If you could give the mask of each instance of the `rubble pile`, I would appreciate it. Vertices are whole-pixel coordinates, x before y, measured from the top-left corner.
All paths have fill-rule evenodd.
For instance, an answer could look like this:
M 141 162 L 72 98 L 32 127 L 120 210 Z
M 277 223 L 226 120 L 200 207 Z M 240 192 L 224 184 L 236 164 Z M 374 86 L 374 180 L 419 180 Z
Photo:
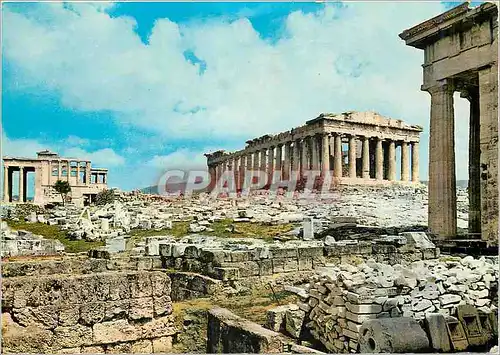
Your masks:
M 359 329 L 365 320 L 387 317 L 408 317 L 420 320 L 430 313 L 439 313 L 447 316 L 454 314 L 457 306 L 464 304 L 475 306 L 480 311 L 486 313 L 494 311 L 497 307 L 498 260 L 494 258 L 485 258 L 475 259 L 469 256 L 464 258 L 450 257 L 439 259 L 417 261 L 407 265 L 390 265 L 376 262 L 370 259 L 359 265 L 342 264 L 320 268 L 318 273 L 298 294 L 301 300 L 286 319 L 293 318 L 307 320 L 304 325 L 316 339 L 320 341 L 329 351 L 336 352 L 356 351 L 358 347 Z M 295 326 L 285 325 L 288 333 L 297 334 L 301 332 L 294 319 Z

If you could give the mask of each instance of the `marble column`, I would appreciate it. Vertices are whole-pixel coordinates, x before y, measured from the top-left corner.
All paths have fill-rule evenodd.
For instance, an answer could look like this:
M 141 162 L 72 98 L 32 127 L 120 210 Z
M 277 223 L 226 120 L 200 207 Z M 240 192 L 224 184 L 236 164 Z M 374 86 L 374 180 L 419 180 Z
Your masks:
M 19 202 L 24 202 L 24 167 L 20 167 L 19 174 Z
M 419 142 L 412 142 L 411 147 L 411 178 L 413 182 L 419 182 Z
M 222 164 L 220 161 L 218 164 L 217 162 L 216 169 L 216 182 L 218 182 L 222 175 L 222 168 L 223 170 Z
M 450 83 L 443 82 L 438 85 L 427 90 L 431 96 L 431 105 L 429 141 L 429 179 L 428 202 L 428 223 L 430 232 L 442 239 L 448 239 L 456 236 L 457 228 L 456 189 L 454 135 L 454 114 L 453 97 L 454 89 Z
M 404 141 L 401 144 L 401 181 L 405 182 L 409 181 L 409 152 L 408 143 Z
M 321 147 L 322 151 L 321 157 L 322 155 L 321 162 L 321 174 L 324 175 L 330 170 L 330 146 L 329 135 L 327 134 L 323 134 L 322 139 L 322 143 Z
M 334 139 L 334 176 L 337 178 L 342 178 L 342 172 L 343 168 L 342 159 L 342 139 L 340 134 L 335 134 Z
M 260 153 L 260 170 L 264 172 L 265 174 L 267 171 L 267 153 L 268 149 L 267 148 L 263 148 Z
M 389 141 L 388 150 L 388 180 L 391 181 L 395 181 L 396 179 L 396 159 L 395 142 L 392 140 Z
M 274 170 L 280 172 L 280 175 L 282 179 L 283 177 L 283 161 L 282 163 L 283 155 L 283 146 L 282 144 L 278 144 L 276 147 L 276 151 L 275 164 Z
M 48 162 L 48 172 L 47 185 L 51 185 L 52 171 L 52 162 L 50 159 Z
M 369 141 L 368 137 L 363 137 L 362 140 L 362 178 L 367 179 L 371 178 L 370 177 L 370 158 Z
M 292 149 L 291 142 L 288 142 L 284 144 L 283 149 L 283 180 L 287 180 L 290 178 L 291 158 Z
M 268 150 L 267 169 L 267 174 L 268 178 L 267 179 L 267 183 L 270 184 L 272 183 L 272 177 L 276 167 L 275 156 L 276 147 L 275 146 L 271 146 Z
M 356 137 L 352 135 L 352 136 L 349 137 L 349 153 L 348 157 L 349 173 L 349 177 L 352 178 L 356 178 Z
M 62 166 L 61 161 L 58 161 L 58 180 L 60 180 L 62 176 Z
M 308 139 L 306 139 L 308 138 L 302 139 L 301 153 L 300 164 L 300 175 L 303 176 L 304 172 L 304 171 L 309 169 L 308 158 Z
M 311 147 L 311 169 L 314 170 L 319 170 L 320 166 L 319 165 L 319 150 L 318 137 L 314 135 L 310 137 Z
M 375 161 L 376 171 L 375 176 L 377 180 L 383 180 L 384 178 L 384 154 L 383 150 L 382 139 L 378 137 L 377 136 L 376 142 L 375 157 Z
M 481 212 L 480 161 L 481 154 L 480 145 L 480 119 L 479 96 L 479 92 L 477 88 L 469 88 L 464 96 L 469 100 L 470 104 L 469 131 L 469 182 L 468 186 L 469 206 L 469 210 L 468 227 L 469 233 L 481 233 Z
M 208 168 L 209 178 L 210 176 L 209 190 L 211 191 L 214 187 L 217 180 L 217 176 L 216 169 L 215 165 L 209 165 Z
M 254 171 L 258 171 L 260 167 L 259 168 L 260 160 L 260 151 L 255 151 L 253 154 L 253 169 Z
M 4 165 L 4 171 L 3 190 L 3 201 L 5 202 L 9 202 L 10 200 L 9 196 L 10 192 L 9 189 L 9 169 L 8 167 Z

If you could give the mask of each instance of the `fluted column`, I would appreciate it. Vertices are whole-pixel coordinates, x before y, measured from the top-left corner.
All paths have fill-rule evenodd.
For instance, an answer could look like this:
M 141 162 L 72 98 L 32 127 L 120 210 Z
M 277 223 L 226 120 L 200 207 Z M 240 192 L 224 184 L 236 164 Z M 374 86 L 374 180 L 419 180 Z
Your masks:
M 342 178 L 342 143 L 340 134 L 335 134 L 334 139 L 334 176 L 338 178 Z
M 217 162 L 216 169 L 216 181 L 218 182 L 222 175 L 222 171 L 223 167 L 221 162 L 219 162 L 218 164 Z
M 388 180 L 391 181 L 395 181 L 396 179 L 396 159 L 395 142 L 392 140 L 389 141 L 388 152 Z
M 290 178 L 291 158 L 291 151 L 292 147 L 291 146 L 291 142 L 288 142 L 284 144 L 283 151 L 283 180 L 287 180 Z
M 276 147 L 276 153 L 274 167 L 274 171 L 276 171 L 280 172 L 281 176 L 283 175 L 283 161 L 282 163 L 283 156 L 282 149 L 283 151 L 283 146 L 282 144 L 278 144 Z
M 409 181 L 409 154 L 408 143 L 404 141 L 403 141 L 401 145 L 401 181 L 405 182 Z
M 378 138 L 377 138 L 376 142 L 375 157 L 375 161 L 376 171 L 375 176 L 377 180 L 383 180 L 384 178 L 384 154 L 383 150 L 382 139 Z
M 76 184 L 79 185 L 80 181 L 80 163 L 81 162 L 77 161 L 77 171 Z
M 470 104 L 469 131 L 469 181 L 468 185 L 469 207 L 468 229 L 470 233 L 481 233 L 481 210 L 480 165 L 481 150 L 480 149 L 480 118 L 479 95 L 479 90 L 475 88 L 469 88 L 465 96 L 469 100 Z
M 3 191 L 3 201 L 5 202 L 9 202 L 10 198 L 9 197 L 10 190 L 9 192 L 9 169 L 8 167 L 4 165 L 4 172 Z
M 260 151 L 255 151 L 253 154 L 253 169 L 254 171 L 258 171 L 259 170 L 260 158 Z
M 311 169 L 314 170 L 319 170 L 320 166 L 319 165 L 319 148 L 317 136 L 314 135 L 310 137 L 311 145 Z
M 304 171 L 309 169 L 308 158 L 308 152 L 307 154 L 308 148 L 308 139 L 304 138 L 305 139 L 302 139 L 300 168 L 301 176 L 304 174 Z
M 209 190 L 211 191 L 215 186 L 217 180 L 217 176 L 216 169 L 215 165 L 209 165 L 208 168 L 208 172 L 210 177 Z
M 267 173 L 268 179 L 267 177 L 268 184 L 272 184 L 272 177 L 275 170 L 276 163 L 275 162 L 275 154 L 276 148 L 272 145 L 268 150 L 267 169 Z
M 350 136 L 349 139 L 349 153 L 348 157 L 349 171 L 349 177 L 352 178 L 356 178 L 356 141 L 355 136 Z
M 322 144 L 321 149 L 322 147 L 322 152 L 321 171 L 322 175 L 325 175 L 330 169 L 330 146 L 329 135 L 327 134 L 323 134 L 322 139 Z
M 411 147 L 411 178 L 413 182 L 419 182 L 419 142 L 412 142 Z
M 62 175 L 62 166 L 61 161 L 58 161 L 58 180 L 60 180 Z
M 367 179 L 371 178 L 370 177 L 370 164 L 369 145 L 369 141 L 368 137 L 363 137 L 362 140 L 362 178 Z
M 293 143 L 292 152 L 292 169 L 291 167 L 292 172 L 299 172 L 300 170 L 300 147 L 299 140 L 295 140 Z
M 24 167 L 20 167 L 19 174 L 19 202 L 24 202 Z
M 267 172 L 267 148 L 263 148 L 260 153 L 260 170 L 264 172 L 264 173 Z
M 457 226 L 456 218 L 457 214 L 456 205 L 455 149 L 454 148 L 454 115 L 453 98 L 454 88 L 448 82 L 442 82 L 441 85 L 436 86 L 428 90 L 431 96 L 431 109 L 430 126 L 429 149 L 429 177 L 428 206 L 429 228 L 430 232 L 437 235 L 441 238 L 446 239 L 452 238 L 456 236 Z

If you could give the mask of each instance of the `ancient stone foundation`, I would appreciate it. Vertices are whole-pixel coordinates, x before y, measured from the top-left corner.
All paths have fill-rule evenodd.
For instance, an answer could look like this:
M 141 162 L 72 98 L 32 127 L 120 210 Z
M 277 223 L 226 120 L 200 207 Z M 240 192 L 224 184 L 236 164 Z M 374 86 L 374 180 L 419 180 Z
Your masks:
M 64 274 L 41 276 L 4 277 L 2 281 L 2 303 L 3 351 L 16 353 L 27 352 L 50 353 L 136 353 L 169 352 L 175 332 L 171 315 L 172 305 L 170 298 L 170 280 L 164 272 L 136 272 L 110 272 L 81 275 Z

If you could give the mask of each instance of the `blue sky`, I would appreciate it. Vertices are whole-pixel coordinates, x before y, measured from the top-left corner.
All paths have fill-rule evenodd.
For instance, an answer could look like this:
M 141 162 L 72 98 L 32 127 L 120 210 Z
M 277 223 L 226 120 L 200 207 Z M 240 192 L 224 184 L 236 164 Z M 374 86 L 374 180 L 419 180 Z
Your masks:
M 63 155 L 90 158 L 95 165 L 110 168 L 109 184 L 113 186 L 128 189 L 154 185 L 165 169 L 202 167 L 205 163 L 202 153 L 220 148 L 230 150 L 243 148 L 245 140 L 267 133 L 276 133 L 299 125 L 323 112 L 341 112 L 351 110 L 371 110 L 424 127 L 421 147 L 421 179 L 427 179 L 427 160 L 429 95 L 420 91 L 422 52 L 404 45 L 398 36 L 401 31 L 444 11 L 457 3 L 281 3 L 239 3 L 2 3 L 3 39 L 2 137 L 3 154 L 33 156 L 37 150 L 49 148 Z M 457 178 L 467 178 L 467 101 L 456 99 Z

